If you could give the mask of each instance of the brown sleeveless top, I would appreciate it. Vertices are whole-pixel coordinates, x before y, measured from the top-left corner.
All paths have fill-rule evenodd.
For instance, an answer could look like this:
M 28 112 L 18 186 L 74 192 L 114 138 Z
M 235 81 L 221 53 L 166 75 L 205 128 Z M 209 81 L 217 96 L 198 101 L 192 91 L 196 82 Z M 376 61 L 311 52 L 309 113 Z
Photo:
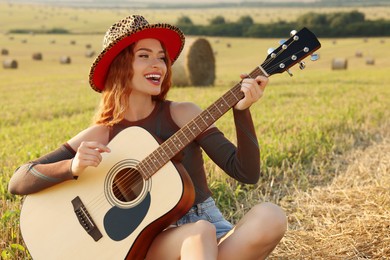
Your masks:
M 212 195 L 207 183 L 206 174 L 202 152 L 202 148 L 211 159 L 229 175 L 237 180 L 246 183 L 256 183 L 259 177 L 259 152 L 257 140 L 254 130 L 249 110 L 243 111 L 234 111 L 234 116 L 237 134 L 237 141 L 238 145 L 242 149 L 237 149 L 216 127 L 212 127 L 201 134 L 192 142 L 182 150 L 181 154 L 177 156 L 187 171 L 193 183 L 195 190 L 195 204 L 202 202 Z M 111 141 L 119 132 L 128 127 L 135 126 L 142 127 L 162 142 L 166 140 L 180 129 L 177 124 L 173 121 L 170 111 L 170 107 L 171 101 L 157 101 L 156 106 L 149 116 L 141 120 L 132 122 L 127 120 L 123 120 L 110 128 L 109 141 Z

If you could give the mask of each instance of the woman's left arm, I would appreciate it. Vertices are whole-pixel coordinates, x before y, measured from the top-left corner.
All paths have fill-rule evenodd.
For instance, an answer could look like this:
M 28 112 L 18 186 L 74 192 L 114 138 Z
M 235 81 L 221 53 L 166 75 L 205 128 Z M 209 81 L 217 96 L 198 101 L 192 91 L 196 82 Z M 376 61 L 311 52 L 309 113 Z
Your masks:
M 216 128 L 211 128 L 197 138 L 198 142 L 211 159 L 229 175 L 239 181 L 244 183 L 253 184 L 257 182 L 260 176 L 260 150 L 249 107 L 260 99 L 268 82 L 268 78 L 260 76 L 254 79 L 248 78 L 246 74 L 242 74 L 241 89 L 245 96 L 234 106 L 233 111 L 234 121 L 236 129 L 237 141 L 237 147 L 232 143 Z

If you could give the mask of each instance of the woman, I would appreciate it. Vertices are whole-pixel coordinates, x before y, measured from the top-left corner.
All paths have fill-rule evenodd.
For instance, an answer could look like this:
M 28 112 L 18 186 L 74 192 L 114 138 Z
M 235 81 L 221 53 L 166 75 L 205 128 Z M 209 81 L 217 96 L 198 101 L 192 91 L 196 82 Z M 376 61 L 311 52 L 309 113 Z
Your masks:
M 94 124 L 66 142 L 63 146 L 49 154 L 18 168 L 9 182 L 9 191 L 14 194 L 30 194 L 67 180 L 73 179 L 82 174 L 85 167 L 97 167 L 102 159 L 102 153 L 111 153 L 107 145 L 119 132 L 130 126 L 141 126 L 163 141 L 171 136 L 188 122 L 201 113 L 201 109 L 193 103 L 185 102 L 173 102 L 165 99 L 171 84 L 171 64 L 176 60 L 184 46 L 184 36 L 178 28 L 165 24 L 149 24 L 142 16 L 132 15 L 113 25 L 107 32 L 104 39 L 104 49 L 92 66 L 90 76 L 90 84 L 93 89 L 102 93 L 102 101 Z M 241 182 L 253 184 L 259 180 L 260 158 L 257 140 L 249 109 L 252 104 L 259 100 L 268 82 L 267 78 L 262 76 L 252 79 L 245 75 L 241 75 L 241 90 L 245 96 L 232 108 L 237 134 L 237 148 L 213 125 L 201 134 L 183 150 L 181 162 L 187 170 L 195 189 L 195 202 L 187 214 L 157 235 L 151 244 L 145 259 L 265 259 L 280 241 L 286 231 L 286 216 L 279 207 L 270 203 L 262 203 L 254 206 L 234 227 L 224 219 L 211 196 L 211 192 L 207 186 L 206 178 L 201 149 L 230 176 Z

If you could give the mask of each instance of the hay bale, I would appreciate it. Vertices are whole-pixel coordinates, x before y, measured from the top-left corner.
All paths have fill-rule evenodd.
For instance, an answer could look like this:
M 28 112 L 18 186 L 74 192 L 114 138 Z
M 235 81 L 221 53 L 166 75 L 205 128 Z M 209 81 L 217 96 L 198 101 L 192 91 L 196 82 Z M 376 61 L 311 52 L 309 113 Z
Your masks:
M 6 69 L 16 69 L 18 66 L 18 62 L 16 60 L 12 59 L 6 59 L 8 60 L 4 60 L 3 63 L 3 68 Z
M 2 49 L 1 51 L 1 55 L 5 56 L 8 55 L 9 55 L 9 51 L 6 49 Z
M 34 60 L 42 60 L 43 58 L 42 53 L 38 52 L 37 53 L 33 53 L 32 58 Z
M 88 50 L 85 52 L 85 56 L 89 58 L 96 56 L 95 55 L 95 51 L 91 50 Z
M 215 78 L 215 59 L 214 54 L 212 48 L 210 44 L 206 39 L 202 38 L 190 38 L 187 42 L 180 57 L 175 63 L 172 68 L 173 71 L 172 76 L 172 81 L 174 85 L 179 86 L 209 86 L 214 84 Z
M 334 58 L 332 62 L 332 70 L 346 70 L 348 66 L 348 60 L 344 58 Z
M 60 58 L 60 64 L 70 64 L 71 62 L 71 58 L 68 56 L 63 56 L 61 57 Z
M 363 55 L 362 51 L 356 51 L 355 54 L 355 56 L 359 58 L 362 57 L 363 57 Z
M 375 59 L 370 57 L 366 58 L 366 65 L 375 65 Z

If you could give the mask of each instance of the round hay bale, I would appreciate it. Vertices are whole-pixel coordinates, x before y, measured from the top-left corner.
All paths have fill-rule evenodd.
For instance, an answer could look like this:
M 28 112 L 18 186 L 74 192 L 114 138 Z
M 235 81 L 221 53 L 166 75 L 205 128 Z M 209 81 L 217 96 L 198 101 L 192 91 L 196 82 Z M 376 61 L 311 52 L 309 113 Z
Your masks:
M 2 49 L 1 51 L 1 55 L 5 56 L 9 54 L 9 51 L 6 49 Z
M 75 40 L 71 40 L 70 43 L 72 45 L 76 45 L 76 41 Z
M 33 53 L 32 58 L 34 60 L 42 60 L 43 58 L 42 53 L 38 52 L 37 53 Z
M 96 56 L 95 55 L 95 51 L 91 50 L 88 50 L 85 52 L 85 56 L 89 58 Z
M 9 60 L 4 60 L 3 63 L 3 68 L 6 69 L 16 69 L 18 66 L 18 62 L 16 60 L 12 59 L 7 59 Z
M 71 58 L 68 56 L 64 56 L 60 57 L 60 63 L 63 64 L 70 64 L 71 62 Z
M 363 57 L 363 55 L 362 51 L 356 51 L 355 56 L 359 58 L 362 57 Z
M 88 49 L 91 49 L 92 47 L 92 45 L 90 44 L 86 44 L 86 46 L 84 46 Z
M 368 58 L 366 58 L 366 65 L 375 65 L 375 59 L 370 57 Z
M 344 58 L 334 58 L 332 62 L 332 70 L 346 70 L 348 66 L 348 60 Z
M 186 44 L 181 55 L 172 67 L 172 79 L 173 85 L 180 86 L 209 86 L 214 84 L 215 78 L 215 60 L 214 53 L 210 44 L 206 39 L 202 38 L 190 38 L 186 43 Z

